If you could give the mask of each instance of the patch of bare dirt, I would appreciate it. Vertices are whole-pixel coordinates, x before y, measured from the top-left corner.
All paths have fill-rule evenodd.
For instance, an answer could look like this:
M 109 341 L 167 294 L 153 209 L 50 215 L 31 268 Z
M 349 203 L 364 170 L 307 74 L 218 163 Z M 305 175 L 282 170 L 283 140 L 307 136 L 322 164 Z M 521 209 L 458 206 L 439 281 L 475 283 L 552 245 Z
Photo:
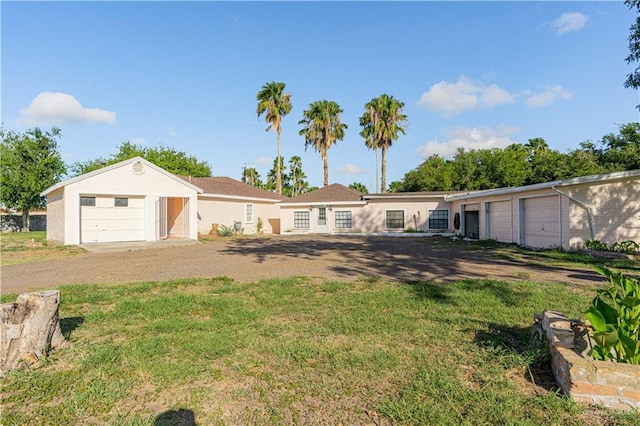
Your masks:
M 81 253 L 69 258 L 47 259 L 22 264 L 2 265 L 2 293 L 14 293 L 53 288 L 66 284 L 154 281 L 194 277 L 229 277 L 239 282 L 252 282 L 267 278 L 280 278 L 298 276 L 346 281 L 370 278 L 409 282 L 424 281 L 451 282 L 466 279 L 524 280 L 558 282 L 576 286 L 592 286 L 604 280 L 589 268 L 536 264 L 521 259 L 498 256 L 490 249 L 479 249 L 463 242 L 456 243 L 435 238 L 367 236 L 267 236 L 269 237 L 217 238 L 201 244 L 155 248 L 131 251 L 99 253 Z

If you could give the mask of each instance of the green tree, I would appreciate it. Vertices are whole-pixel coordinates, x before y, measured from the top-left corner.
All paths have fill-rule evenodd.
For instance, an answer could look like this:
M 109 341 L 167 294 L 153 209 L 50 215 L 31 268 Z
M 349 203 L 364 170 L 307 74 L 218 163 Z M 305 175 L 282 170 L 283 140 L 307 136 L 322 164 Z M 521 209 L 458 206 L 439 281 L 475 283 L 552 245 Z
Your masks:
M 561 153 L 555 150 L 550 149 L 546 141 L 542 138 L 531 138 L 525 146 L 529 151 L 528 161 L 530 168 L 529 178 L 526 184 L 533 184 L 553 181 L 570 177 L 566 157 Z
M 601 153 L 602 154 L 601 161 L 607 171 L 631 170 L 640 169 L 640 123 L 635 122 L 623 124 L 619 126 L 619 134 L 615 134 L 611 133 L 604 136 L 599 144 L 603 147 Z
M 368 194 L 368 190 L 366 186 L 363 184 L 359 182 L 354 182 L 350 184 L 349 187 L 350 188 L 361 193 L 362 194 Z
M 101 168 L 105 166 L 117 163 L 138 156 L 174 174 L 197 177 L 211 177 L 211 169 L 209 164 L 174 148 L 161 145 L 158 147 L 146 147 L 126 141 L 117 147 L 118 152 L 106 158 L 98 158 L 81 162 L 75 162 L 71 169 L 74 175 L 81 175 Z
M 45 207 L 46 199 L 40 195 L 42 191 L 58 182 L 66 173 L 66 167 L 61 158 L 57 141 L 61 134 L 60 128 L 54 127 L 49 131 L 43 131 L 38 128 L 28 130 L 23 134 L 11 131 L 0 130 L 0 177 L 0 201 L 5 207 L 22 210 L 23 230 L 29 231 L 29 211 L 34 208 Z
M 630 28 L 630 34 L 628 38 L 629 46 L 629 54 L 626 59 L 627 64 L 637 63 L 640 62 L 640 16 L 636 16 L 636 21 Z M 636 66 L 635 70 L 627 75 L 627 78 L 624 84 L 625 88 L 632 88 L 637 90 L 640 86 L 640 66 Z M 632 10 L 634 10 L 640 14 L 640 0 L 625 0 L 625 4 Z M 637 108 L 640 107 L 638 104 Z
M 281 130 L 282 118 L 292 110 L 291 94 L 284 92 L 286 84 L 282 83 L 271 82 L 263 85 L 256 97 L 258 103 L 256 111 L 258 117 L 265 113 L 265 122 L 268 123 L 266 131 L 275 130 L 277 135 L 277 158 L 281 158 Z M 278 163 L 276 173 L 276 193 L 282 194 L 281 168 L 282 164 Z
M 410 192 L 433 191 L 449 191 L 454 190 L 455 171 L 454 167 L 454 163 L 443 158 L 438 155 L 432 155 L 420 165 L 416 168 L 406 173 L 400 186 L 395 188 L 396 192 Z
M 267 180 L 265 185 L 265 189 L 272 191 L 277 191 L 277 182 L 280 182 L 282 194 L 288 193 L 290 189 L 289 186 L 288 175 L 287 175 L 283 157 L 277 157 L 273 162 L 273 166 L 271 170 L 267 173 Z M 278 176 L 278 170 L 280 174 Z
M 244 167 L 242 174 L 241 181 L 255 187 L 262 188 L 263 184 L 259 173 L 255 167 Z
M 398 138 L 401 132 L 404 136 L 408 121 L 407 117 L 402 110 L 404 103 L 399 101 L 392 96 L 383 93 L 380 97 L 374 98 L 365 105 L 365 111 L 360 118 L 360 124 L 363 128 L 360 134 L 364 139 L 367 147 L 374 150 L 381 149 L 381 192 L 385 193 L 386 183 L 386 154 L 388 149 Z
M 308 146 L 312 146 L 320 155 L 324 163 L 324 186 L 329 186 L 328 169 L 328 149 L 339 140 L 343 140 L 347 125 L 341 122 L 341 114 L 343 111 L 335 101 L 319 100 L 310 104 L 308 109 L 303 112 L 303 119 L 297 123 L 302 124 L 303 128 L 298 133 L 305 138 L 305 150 Z
M 308 182 L 306 180 L 306 175 L 303 170 L 302 165 L 302 159 L 298 156 L 292 156 L 289 161 L 289 172 L 287 177 L 290 185 L 290 191 L 286 195 L 292 197 L 300 195 L 306 192 L 309 186 Z

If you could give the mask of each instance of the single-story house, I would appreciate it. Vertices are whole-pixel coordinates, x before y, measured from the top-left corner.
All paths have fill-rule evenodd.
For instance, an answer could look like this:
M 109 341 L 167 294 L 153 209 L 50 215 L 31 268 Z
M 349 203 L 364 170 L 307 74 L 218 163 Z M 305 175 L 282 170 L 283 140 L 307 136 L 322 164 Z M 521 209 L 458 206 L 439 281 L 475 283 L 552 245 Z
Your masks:
M 469 192 L 434 192 L 361 194 L 340 184 L 333 184 L 291 199 L 226 177 L 195 178 L 174 175 L 141 158 L 137 157 L 59 183 L 44 191 L 48 203 L 47 238 L 69 244 L 116 241 L 157 240 L 173 237 L 195 239 L 221 225 L 240 223 L 245 234 L 256 234 L 259 218 L 265 233 L 299 233 L 322 234 L 403 232 L 408 229 L 429 233 L 455 233 L 472 238 L 489 239 L 535 247 L 579 248 L 588 238 L 610 243 L 625 240 L 640 241 L 640 170 L 636 170 L 562 180 L 534 185 Z

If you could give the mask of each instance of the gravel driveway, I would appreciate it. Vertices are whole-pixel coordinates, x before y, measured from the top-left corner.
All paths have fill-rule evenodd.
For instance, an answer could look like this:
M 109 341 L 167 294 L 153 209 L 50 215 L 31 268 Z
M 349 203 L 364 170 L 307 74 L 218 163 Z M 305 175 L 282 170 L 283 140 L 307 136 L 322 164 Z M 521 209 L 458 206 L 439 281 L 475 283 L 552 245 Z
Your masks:
M 549 266 L 498 256 L 492 249 L 480 249 L 463 242 L 452 242 L 447 239 L 424 237 L 344 236 L 268 236 L 224 239 L 217 239 L 191 245 L 160 247 L 114 252 L 89 252 L 67 258 L 4 266 L 1 272 L 3 293 L 13 293 L 52 288 L 65 284 L 168 280 L 179 278 L 228 276 L 240 282 L 250 282 L 265 278 L 303 276 L 352 281 L 362 277 L 378 276 L 384 279 L 410 281 L 430 280 L 444 282 L 470 278 L 484 278 L 504 280 L 518 280 L 549 281 L 589 287 L 603 279 L 589 269 L 575 266 L 569 267 Z

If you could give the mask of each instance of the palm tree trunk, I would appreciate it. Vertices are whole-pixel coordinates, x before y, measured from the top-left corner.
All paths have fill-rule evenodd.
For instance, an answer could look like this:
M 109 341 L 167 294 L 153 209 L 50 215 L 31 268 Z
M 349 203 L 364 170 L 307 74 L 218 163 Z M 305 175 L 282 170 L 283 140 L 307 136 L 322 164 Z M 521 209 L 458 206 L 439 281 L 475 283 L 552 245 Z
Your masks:
M 280 152 L 281 150 L 281 141 L 280 143 L 281 136 L 281 132 L 280 128 L 278 128 L 277 133 L 277 155 L 276 178 L 276 190 L 277 194 L 282 194 L 281 170 L 280 158 L 281 156 Z
M 324 153 L 323 152 L 324 168 L 324 185 L 325 187 L 329 185 L 328 170 L 328 155 L 326 151 L 326 149 Z
M 381 192 L 383 193 L 387 191 L 385 189 L 386 185 L 386 152 L 387 148 L 386 144 L 383 144 L 381 148 L 382 153 L 381 158 Z
M 379 182 L 380 184 L 379 177 L 379 165 L 377 149 L 374 149 L 376 162 L 376 171 L 375 192 L 377 193 L 379 190 Z

